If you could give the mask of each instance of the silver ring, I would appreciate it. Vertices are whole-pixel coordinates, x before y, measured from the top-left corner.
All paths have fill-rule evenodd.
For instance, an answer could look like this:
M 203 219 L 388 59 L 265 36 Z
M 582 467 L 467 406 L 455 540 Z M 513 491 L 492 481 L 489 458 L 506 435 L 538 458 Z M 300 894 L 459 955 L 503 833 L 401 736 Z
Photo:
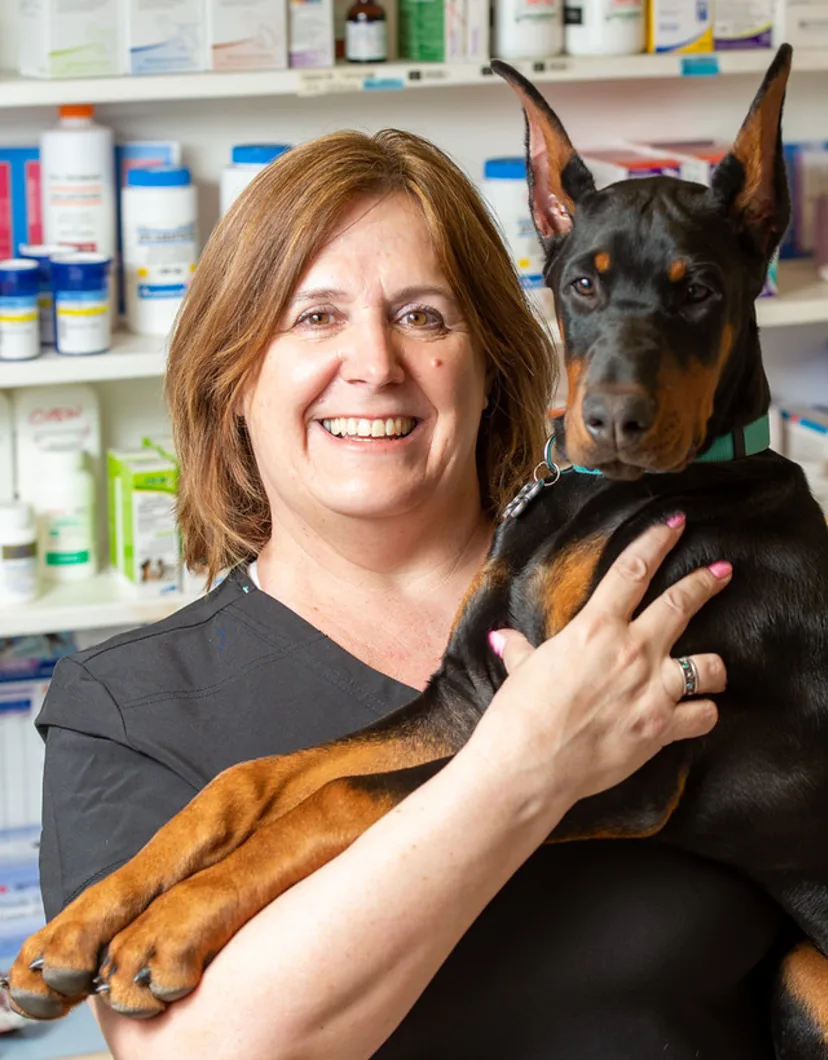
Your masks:
M 680 698 L 695 694 L 697 690 L 699 682 L 699 677 L 696 665 L 692 657 L 678 657 L 677 661 L 681 669 L 684 686 Z

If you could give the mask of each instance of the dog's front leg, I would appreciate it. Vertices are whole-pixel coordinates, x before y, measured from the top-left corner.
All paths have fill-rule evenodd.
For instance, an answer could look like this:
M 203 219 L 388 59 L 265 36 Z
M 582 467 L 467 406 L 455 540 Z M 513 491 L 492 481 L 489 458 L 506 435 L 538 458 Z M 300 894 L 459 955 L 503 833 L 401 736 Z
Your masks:
M 406 769 L 453 754 L 469 736 L 470 729 L 443 709 L 440 689 L 435 686 L 401 711 L 366 731 L 322 747 L 236 765 L 218 776 L 125 865 L 77 897 L 59 916 L 25 942 L 10 974 L 10 997 L 21 1013 L 41 1020 L 60 1017 L 89 994 L 107 945 L 176 885 L 217 865 L 270 824 L 337 779 Z M 254 911 L 267 901 L 259 896 L 256 873 L 239 875 L 233 889 L 240 894 L 240 908 Z M 203 953 L 214 949 L 207 930 Z

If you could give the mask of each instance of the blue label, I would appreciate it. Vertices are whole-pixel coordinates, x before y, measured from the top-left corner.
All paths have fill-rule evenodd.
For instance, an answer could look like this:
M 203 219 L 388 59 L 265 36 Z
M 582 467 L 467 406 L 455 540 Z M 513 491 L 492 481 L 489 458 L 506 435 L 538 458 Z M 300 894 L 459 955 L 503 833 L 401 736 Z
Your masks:
M 19 712 L 29 712 L 32 708 L 33 703 L 30 697 L 25 699 L 0 701 L 0 713 Z
M 385 78 L 366 78 L 362 86 L 364 90 L 375 91 L 390 91 L 401 90 L 405 88 L 405 81 L 401 79 L 387 77 Z
M 0 296 L 0 310 L 33 310 L 37 308 L 38 303 L 36 294 L 35 296 Z
M 715 76 L 719 74 L 719 68 L 718 57 L 714 54 L 693 54 L 681 56 L 681 76 Z
M 156 299 L 179 298 L 183 297 L 187 290 L 187 286 L 183 284 L 162 285 L 144 284 L 138 284 L 138 297 L 144 299 Z
M 60 290 L 56 292 L 56 298 L 61 303 L 73 302 L 78 303 L 96 303 L 108 300 L 108 291 L 104 289 L 94 291 L 76 291 L 70 290 L 66 291 Z

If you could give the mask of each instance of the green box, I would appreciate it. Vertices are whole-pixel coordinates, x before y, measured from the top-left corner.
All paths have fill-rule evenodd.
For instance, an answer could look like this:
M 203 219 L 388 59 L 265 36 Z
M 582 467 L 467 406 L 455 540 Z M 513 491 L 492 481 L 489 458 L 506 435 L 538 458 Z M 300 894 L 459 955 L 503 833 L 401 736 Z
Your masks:
M 179 584 L 180 548 L 175 509 L 178 484 L 178 468 L 174 462 L 149 449 L 133 451 L 111 450 L 107 452 L 110 553 L 111 563 L 134 584 L 151 595 L 177 590 Z

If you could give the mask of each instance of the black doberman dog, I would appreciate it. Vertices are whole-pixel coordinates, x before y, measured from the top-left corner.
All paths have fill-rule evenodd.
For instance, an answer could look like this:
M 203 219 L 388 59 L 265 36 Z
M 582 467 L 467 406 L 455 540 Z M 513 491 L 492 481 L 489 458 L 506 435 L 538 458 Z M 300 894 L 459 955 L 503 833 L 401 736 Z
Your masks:
M 599 191 L 554 114 L 534 87 L 504 63 L 492 64 L 519 94 L 527 120 L 531 207 L 547 257 L 546 280 L 554 290 L 569 379 L 569 399 L 560 442 L 574 467 L 503 520 L 488 560 L 462 610 L 440 668 L 425 692 L 407 707 L 369 729 L 321 748 L 239 765 L 220 775 L 123 868 L 88 890 L 26 944 L 11 973 L 11 995 L 17 1008 L 38 1018 L 56 1018 L 101 984 L 118 1012 L 149 1016 L 196 987 L 206 961 L 261 907 L 339 852 L 443 764 L 466 741 L 505 674 L 487 645 L 487 631 L 508 624 L 538 643 L 570 621 L 615 557 L 641 530 L 681 509 L 689 517 L 683 538 L 658 573 L 647 600 L 695 568 L 726 556 L 736 569 L 728 591 L 703 609 L 676 647 L 680 656 L 716 649 L 728 665 L 728 689 L 718 698 L 720 723 L 707 738 L 669 745 L 628 781 L 575 805 L 555 831 L 555 840 L 650 836 L 733 866 L 762 885 L 787 913 L 801 935 L 780 967 L 773 1024 L 778 1060 L 828 1060 L 828 529 L 798 467 L 767 449 L 768 386 L 763 372 L 754 303 L 790 213 L 779 128 L 792 51 L 781 47 L 729 154 L 716 169 L 710 188 L 669 178 L 624 181 Z

